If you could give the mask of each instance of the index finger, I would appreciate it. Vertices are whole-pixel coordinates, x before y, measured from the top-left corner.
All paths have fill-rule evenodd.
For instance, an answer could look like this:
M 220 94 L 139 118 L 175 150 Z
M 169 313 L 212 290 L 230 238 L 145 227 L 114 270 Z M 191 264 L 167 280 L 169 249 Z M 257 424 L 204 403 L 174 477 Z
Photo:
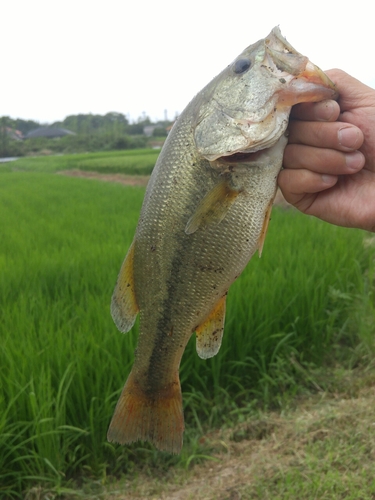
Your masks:
M 311 102 L 298 104 L 292 107 L 291 114 L 290 116 L 292 120 L 294 119 L 306 121 L 317 121 L 332 122 L 337 120 L 340 114 L 340 108 L 337 102 L 333 100 L 326 100 L 319 102 L 315 103 Z

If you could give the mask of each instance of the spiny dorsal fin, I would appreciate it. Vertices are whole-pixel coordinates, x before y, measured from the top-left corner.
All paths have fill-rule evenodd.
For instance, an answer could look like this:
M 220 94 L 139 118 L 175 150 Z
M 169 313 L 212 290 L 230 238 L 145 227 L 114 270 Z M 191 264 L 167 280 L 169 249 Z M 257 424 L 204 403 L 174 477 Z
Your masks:
M 224 295 L 215 306 L 209 315 L 204 321 L 203 323 L 196 328 L 196 349 L 200 358 L 205 359 L 215 356 L 218 352 L 220 348 L 224 329 L 224 325 L 226 304 L 226 295 Z
M 111 311 L 112 317 L 118 329 L 124 333 L 130 330 L 134 324 L 137 314 L 139 310 L 135 296 L 133 267 L 134 251 L 134 240 L 129 249 L 121 268 L 115 288 L 112 296 L 111 307 Z
M 204 228 L 212 224 L 219 224 L 225 217 L 230 207 L 237 197 L 240 191 L 231 187 L 228 180 L 224 179 L 214 186 L 203 198 L 198 205 L 194 213 L 187 223 L 185 230 L 185 234 L 192 234 L 200 228 Z

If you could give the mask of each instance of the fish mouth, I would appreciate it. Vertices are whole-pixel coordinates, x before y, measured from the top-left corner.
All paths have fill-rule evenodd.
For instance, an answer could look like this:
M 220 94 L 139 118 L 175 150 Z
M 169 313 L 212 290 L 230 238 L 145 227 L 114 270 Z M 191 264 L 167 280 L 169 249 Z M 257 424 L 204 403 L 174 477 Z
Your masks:
M 328 99 L 332 99 L 337 100 L 339 95 L 335 85 L 321 69 L 313 64 L 308 59 L 306 66 L 298 75 L 291 79 L 288 85 L 282 88 L 279 92 L 278 106 L 292 106 L 299 103 L 306 102 L 316 102 Z
M 336 86 L 324 72 L 317 66 L 312 63 L 308 60 L 308 61 L 304 70 L 298 77 L 303 78 L 308 82 L 317 84 L 321 87 L 325 88 L 325 90 L 332 93 L 332 99 L 338 99 L 338 94 Z
M 292 47 L 282 35 L 278 27 L 273 30 L 265 41 L 265 56 L 264 63 L 272 73 L 278 77 L 280 82 L 285 83 L 279 93 L 279 105 L 292 106 L 301 102 L 315 102 L 327 99 L 338 99 L 338 93 L 335 85 L 323 71 L 306 57 L 301 54 Z

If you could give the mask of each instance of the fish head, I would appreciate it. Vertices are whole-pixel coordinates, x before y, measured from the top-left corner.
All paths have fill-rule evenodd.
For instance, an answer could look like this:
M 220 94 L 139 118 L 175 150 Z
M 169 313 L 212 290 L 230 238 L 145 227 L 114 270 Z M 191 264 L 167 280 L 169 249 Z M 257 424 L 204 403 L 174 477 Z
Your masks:
M 335 86 L 324 72 L 293 48 L 282 35 L 279 27 L 275 27 L 268 36 L 245 49 L 230 65 L 208 84 L 196 98 L 193 121 L 194 137 L 198 152 L 209 161 L 214 161 L 219 158 L 239 154 L 253 153 L 273 146 L 284 133 L 287 127 L 291 108 L 294 104 L 305 102 L 315 102 L 326 99 L 334 99 L 338 97 Z

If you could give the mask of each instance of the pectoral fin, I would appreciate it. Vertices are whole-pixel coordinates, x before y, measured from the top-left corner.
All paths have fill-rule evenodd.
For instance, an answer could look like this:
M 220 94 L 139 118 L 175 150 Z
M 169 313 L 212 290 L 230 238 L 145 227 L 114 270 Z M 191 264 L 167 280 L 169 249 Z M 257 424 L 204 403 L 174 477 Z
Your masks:
M 196 210 L 192 216 L 188 221 L 185 230 L 185 234 L 192 234 L 200 228 L 204 228 L 212 224 L 218 224 L 223 220 L 232 204 L 235 200 L 240 192 L 232 187 L 227 179 L 224 179 L 217 184 L 206 194 L 198 205 Z
M 261 232 L 258 242 L 258 252 L 260 258 L 261 256 L 267 232 L 271 214 L 273 205 L 274 197 L 273 197 L 270 202 L 266 209 L 265 216 Z
M 226 300 L 226 294 L 219 301 L 204 322 L 196 328 L 196 346 L 197 352 L 200 358 L 205 359 L 215 356 L 218 352 L 221 345 L 224 327 Z
M 115 288 L 113 293 L 111 305 L 111 311 L 112 317 L 118 329 L 124 333 L 130 330 L 134 324 L 137 314 L 139 310 L 135 296 L 133 268 L 134 250 L 134 241 L 129 249 L 121 268 Z

